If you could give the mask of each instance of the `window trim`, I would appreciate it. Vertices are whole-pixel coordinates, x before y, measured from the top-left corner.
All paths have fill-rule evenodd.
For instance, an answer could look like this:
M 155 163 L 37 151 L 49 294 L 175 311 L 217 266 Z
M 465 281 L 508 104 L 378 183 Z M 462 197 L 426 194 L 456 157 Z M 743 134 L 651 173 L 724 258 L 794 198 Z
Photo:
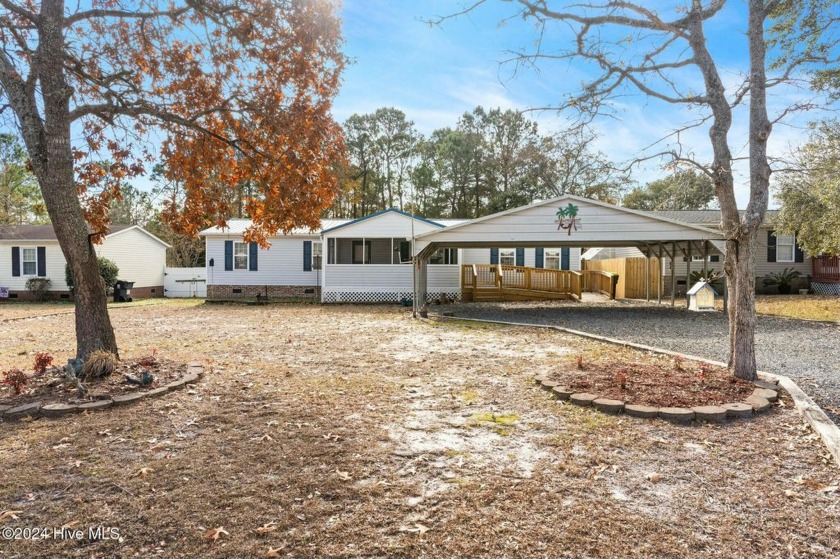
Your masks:
M 21 247 L 21 257 L 20 266 L 21 276 L 37 276 L 38 272 L 38 262 L 37 247 Z M 30 262 L 33 266 L 33 270 L 32 273 L 26 273 L 26 264 Z M 26 260 L 26 252 L 31 250 L 34 257 L 32 260 Z
M 498 259 L 498 264 L 504 266 L 516 266 L 516 248 L 499 248 Z M 508 264 L 503 262 L 503 258 L 512 258 L 512 263 Z M 510 255 L 502 255 L 506 251 L 510 253 Z
M 794 263 L 796 260 L 796 234 L 790 234 L 776 233 L 776 262 L 785 263 Z M 782 259 L 780 255 L 780 247 L 790 247 L 791 252 L 790 259 Z M 781 243 L 782 237 L 791 239 L 789 243 Z
M 545 269 L 560 270 L 562 265 L 562 249 L 558 248 L 545 248 L 543 255 L 543 268 Z M 548 263 L 549 259 L 554 260 L 556 257 L 557 264 L 557 268 L 549 268 Z M 556 255 L 549 254 L 556 251 Z
M 312 271 L 319 271 L 323 269 L 323 242 L 319 240 L 313 240 L 312 245 L 310 259 L 310 265 Z M 317 256 L 319 259 L 318 264 L 316 267 L 316 245 L 318 248 L 318 252 Z
M 249 243 L 242 241 L 233 241 L 233 271 L 240 270 L 249 271 Z M 245 259 L 243 267 L 238 266 L 237 263 L 238 257 L 242 257 L 243 255 L 237 253 L 237 247 L 240 245 L 244 247 L 244 257 Z

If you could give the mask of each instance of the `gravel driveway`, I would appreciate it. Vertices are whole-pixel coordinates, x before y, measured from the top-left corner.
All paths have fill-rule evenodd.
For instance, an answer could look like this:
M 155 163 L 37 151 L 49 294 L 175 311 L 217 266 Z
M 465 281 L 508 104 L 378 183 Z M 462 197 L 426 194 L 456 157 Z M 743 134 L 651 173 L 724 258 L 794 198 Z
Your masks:
M 725 362 L 728 358 L 728 323 L 723 313 L 698 313 L 679 308 L 642 303 L 616 301 L 591 303 L 549 302 L 481 303 L 458 304 L 444 309 L 454 311 L 458 317 L 553 325 L 635 342 Z M 760 370 L 792 377 L 824 410 L 840 426 L 840 325 L 765 316 L 758 316 L 756 342 L 757 362 Z M 444 310 L 434 306 L 433 311 Z

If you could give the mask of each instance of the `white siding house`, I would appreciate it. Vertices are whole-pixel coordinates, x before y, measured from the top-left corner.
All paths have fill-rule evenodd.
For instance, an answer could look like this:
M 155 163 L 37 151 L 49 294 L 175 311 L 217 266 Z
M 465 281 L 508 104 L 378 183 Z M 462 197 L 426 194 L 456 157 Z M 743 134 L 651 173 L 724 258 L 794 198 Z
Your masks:
M 50 290 L 56 297 L 69 298 L 69 291 L 65 279 L 66 261 L 51 225 L 23 226 L 0 226 L 0 287 L 12 298 L 26 298 L 30 295 L 26 287 L 26 281 L 34 276 L 51 280 Z M 119 279 L 134 282 L 132 297 L 163 297 L 164 270 L 168 245 L 139 226 L 112 225 L 109 234 L 104 237 L 102 244 L 94 245 L 97 255 L 110 259 L 119 267 Z

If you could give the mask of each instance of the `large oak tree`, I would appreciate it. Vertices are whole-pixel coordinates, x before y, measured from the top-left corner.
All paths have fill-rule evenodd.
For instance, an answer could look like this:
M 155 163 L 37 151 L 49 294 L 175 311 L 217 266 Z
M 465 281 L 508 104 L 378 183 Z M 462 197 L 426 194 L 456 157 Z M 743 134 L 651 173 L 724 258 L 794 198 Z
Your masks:
M 168 178 L 180 181 L 186 192 L 182 205 L 170 202 L 164 213 L 178 231 L 195 234 L 213 216 L 223 223 L 228 209 L 226 191 L 248 181 L 255 193 L 244 204 L 254 223 L 247 238 L 263 242 L 270 233 L 299 226 L 318 226 L 320 211 L 331 203 L 336 183 L 330 170 L 342 154 L 341 133 L 329 114 L 344 63 L 336 6 L 328 0 L 99 0 L 69 4 L 62 0 L 0 0 L 0 105 L 12 119 L 24 143 L 63 252 L 75 278 L 77 353 L 81 358 L 97 348 L 118 351 L 92 246 L 106 229 L 108 203 L 120 197 L 119 185 L 124 179 L 143 173 L 159 146 Z

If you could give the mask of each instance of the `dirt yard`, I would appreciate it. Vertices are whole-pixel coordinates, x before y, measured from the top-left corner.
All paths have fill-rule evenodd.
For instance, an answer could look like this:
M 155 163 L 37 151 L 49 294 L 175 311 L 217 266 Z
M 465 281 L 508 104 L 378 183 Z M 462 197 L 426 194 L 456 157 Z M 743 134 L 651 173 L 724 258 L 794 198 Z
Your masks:
M 155 347 L 162 358 L 203 362 L 210 371 L 195 388 L 152 401 L 69 419 L 0 424 L 0 528 L 65 528 L 66 539 L 2 542 L 0 557 L 168 557 L 187 558 L 268 557 L 825 557 L 840 557 L 840 470 L 788 402 L 749 422 L 688 426 L 610 416 L 553 401 L 531 381 L 537 372 L 583 353 L 592 359 L 615 354 L 616 348 L 549 331 L 454 322 L 415 322 L 399 307 L 313 306 L 219 306 L 180 302 L 112 311 L 123 357 L 139 357 Z M 0 367 L 30 367 L 34 352 L 49 351 L 61 362 L 72 355 L 72 314 L 11 320 L 0 314 Z M 115 528 L 99 541 L 89 538 L 88 528 Z

